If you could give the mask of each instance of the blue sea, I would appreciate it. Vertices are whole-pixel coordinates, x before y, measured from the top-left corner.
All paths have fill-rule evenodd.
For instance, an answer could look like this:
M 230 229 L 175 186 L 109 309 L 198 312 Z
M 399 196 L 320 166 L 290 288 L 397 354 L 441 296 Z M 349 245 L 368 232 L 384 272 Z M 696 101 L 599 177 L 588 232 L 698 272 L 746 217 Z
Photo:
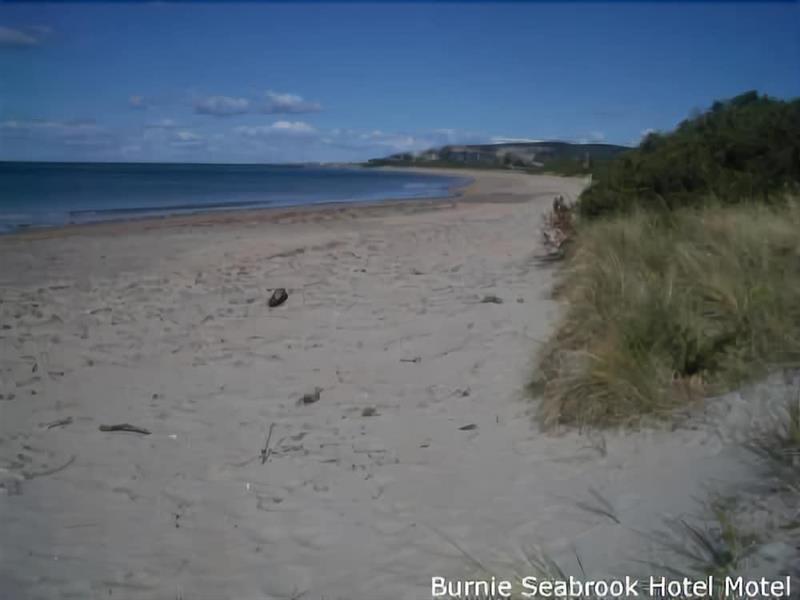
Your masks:
M 391 199 L 431 198 L 448 196 L 453 188 L 467 183 L 469 178 L 370 169 L 264 165 L 42 163 L 0 162 L 0 233 L 14 232 L 20 229 L 224 210 L 311 205 L 335 202 L 353 203 Z

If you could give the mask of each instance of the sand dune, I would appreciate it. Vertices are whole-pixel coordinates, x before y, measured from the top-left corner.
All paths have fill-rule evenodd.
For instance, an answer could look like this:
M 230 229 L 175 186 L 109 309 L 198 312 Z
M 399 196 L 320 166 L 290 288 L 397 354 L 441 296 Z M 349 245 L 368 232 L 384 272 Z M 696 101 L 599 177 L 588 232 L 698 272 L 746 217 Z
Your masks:
M 248 599 L 416 600 L 430 597 L 430 577 L 464 575 L 472 567 L 451 541 L 490 565 L 519 555 L 519 549 L 538 544 L 573 568 L 575 549 L 592 575 L 630 573 L 630 561 L 657 551 L 640 532 L 661 528 L 664 518 L 693 512 L 707 485 L 722 491 L 750 476 L 734 442 L 745 400 L 708 425 L 701 421 L 680 430 L 586 436 L 576 432 L 545 436 L 532 424 L 522 391 L 534 347 L 551 329 L 559 307 L 548 296 L 554 272 L 538 264 L 540 217 L 558 193 L 574 199 L 583 184 L 577 180 L 519 174 L 474 172 L 475 182 L 458 200 L 189 217 L 38 232 L 0 239 L 2 302 L 0 306 L 0 475 L 0 595 L 4 598 Z M 608 500 L 619 522 L 577 507 L 594 501 L 593 489 Z M 146 428 L 152 435 L 99 431 L 99 426 L 122 422 Z M 288 288 L 289 300 L 277 309 L 266 306 L 272 288 Z M 299 398 L 321 387 L 320 400 L 306 405 Z M 497 295 L 503 303 L 482 303 L 486 295 Z M 266 463 L 260 456 L 272 428 Z

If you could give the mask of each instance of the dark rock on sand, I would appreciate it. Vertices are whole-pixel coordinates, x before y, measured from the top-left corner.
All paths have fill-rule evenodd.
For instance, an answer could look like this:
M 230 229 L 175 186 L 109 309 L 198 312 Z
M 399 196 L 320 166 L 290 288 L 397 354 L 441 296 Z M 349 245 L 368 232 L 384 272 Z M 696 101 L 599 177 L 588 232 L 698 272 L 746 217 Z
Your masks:
M 275 307 L 279 306 L 285 302 L 288 298 L 288 294 L 285 288 L 277 288 L 273 293 L 269 299 L 268 304 L 269 307 Z
M 320 387 L 316 387 L 313 393 L 307 393 L 302 396 L 298 402 L 298 404 L 307 405 L 315 403 L 319 401 L 321 397 L 321 393 L 324 389 Z

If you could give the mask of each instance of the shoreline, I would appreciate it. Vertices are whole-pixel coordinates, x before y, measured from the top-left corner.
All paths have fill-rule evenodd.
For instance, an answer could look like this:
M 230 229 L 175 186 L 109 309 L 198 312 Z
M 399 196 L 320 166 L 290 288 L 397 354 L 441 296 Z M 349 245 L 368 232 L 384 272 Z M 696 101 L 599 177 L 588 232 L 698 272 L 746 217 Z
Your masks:
M 376 170 L 398 170 L 451 177 L 467 178 L 469 181 L 451 186 L 447 196 L 426 197 L 402 199 L 392 198 L 374 201 L 352 202 L 339 202 L 335 201 L 304 205 L 230 210 L 207 211 L 194 213 L 112 220 L 91 223 L 69 224 L 47 227 L 29 228 L 0 235 L 0 241 L 20 241 L 80 235 L 122 234 L 130 232 L 192 227 L 206 227 L 248 224 L 252 225 L 309 219 L 317 215 L 330 217 L 347 216 L 354 218 L 365 216 L 379 216 L 396 212 L 415 212 L 448 208 L 464 203 L 499 202 L 507 201 L 517 202 L 526 200 L 513 185 L 502 185 L 523 178 L 535 177 L 553 180 L 552 186 L 554 190 L 559 187 L 558 180 L 580 182 L 583 178 L 576 178 L 545 175 L 532 175 L 515 171 L 401 167 L 375 167 Z
M 243 222 L 257 220 L 261 222 L 280 219 L 289 215 L 319 211 L 338 211 L 351 208 L 375 209 L 383 205 L 415 204 L 422 206 L 432 202 L 453 200 L 469 194 L 469 189 L 475 182 L 475 177 L 469 173 L 462 173 L 457 170 L 440 169 L 438 173 L 431 173 L 432 169 L 423 170 L 405 167 L 403 171 L 448 177 L 458 177 L 469 181 L 457 182 L 449 186 L 446 195 L 403 198 L 389 197 L 380 200 L 348 201 L 326 201 L 309 204 L 240 208 L 221 208 L 213 210 L 198 210 L 193 212 L 133 217 L 111 218 L 93 222 L 79 223 L 67 223 L 59 225 L 26 227 L 0 234 L 0 240 L 11 238 L 45 238 L 61 235 L 78 235 L 99 227 L 109 227 L 117 231 L 121 228 L 139 229 L 145 228 L 203 225 Z M 376 170 L 393 170 L 393 167 L 373 169 Z

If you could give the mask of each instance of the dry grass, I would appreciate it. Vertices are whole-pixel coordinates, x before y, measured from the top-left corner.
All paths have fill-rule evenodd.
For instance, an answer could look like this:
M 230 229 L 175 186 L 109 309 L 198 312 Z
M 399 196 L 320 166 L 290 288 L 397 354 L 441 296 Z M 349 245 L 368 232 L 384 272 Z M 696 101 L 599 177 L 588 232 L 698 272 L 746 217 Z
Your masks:
M 554 200 L 552 211 L 544 215 L 541 231 L 544 245 L 549 255 L 555 258 L 563 258 L 569 245 L 574 239 L 576 231 L 576 212 L 574 206 L 566 202 L 561 195 Z
M 794 396 L 786 401 L 779 414 L 775 416 L 773 425 L 750 443 L 748 447 L 767 464 L 771 472 L 785 492 L 794 494 L 798 508 L 797 518 L 800 519 L 800 388 L 794 391 Z
M 531 387 L 543 393 L 538 415 L 543 424 L 611 425 L 632 423 L 647 415 L 662 416 L 708 393 L 719 393 L 738 386 L 775 366 L 799 365 L 800 361 L 800 205 L 793 203 L 775 209 L 762 206 L 713 207 L 681 211 L 669 215 L 637 214 L 582 226 L 567 259 L 557 291 L 566 306 L 565 316 L 542 351 Z

